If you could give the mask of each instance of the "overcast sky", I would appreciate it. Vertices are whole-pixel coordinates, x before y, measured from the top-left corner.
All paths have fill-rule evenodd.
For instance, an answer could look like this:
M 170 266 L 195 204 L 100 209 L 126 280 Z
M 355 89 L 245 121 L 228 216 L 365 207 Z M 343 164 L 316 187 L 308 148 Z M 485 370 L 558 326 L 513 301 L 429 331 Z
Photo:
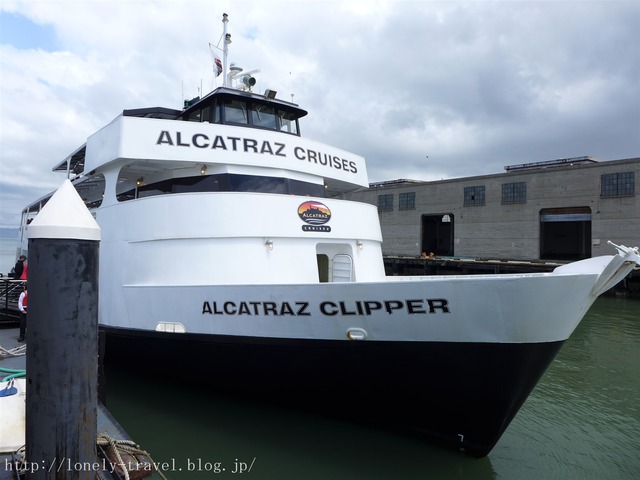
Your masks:
M 51 172 L 52 167 L 85 142 L 87 137 L 126 109 L 156 106 L 181 108 L 183 101 L 221 85 L 221 77 L 214 81 L 208 44 L 221 45 L 222 13 L 229 14 L 230 59 L 247 70 L 260 68 L 256 92 L 271 88 L 309 111 L 302 124 L 302 135 L 365 156 L 371 182 L 398 179 L 436 180 L 503 172 L 506 165 L 588 155 L 603 161 L 640 156 L 640 1 L 594 0 L 484 1 L 266 1 L 32 0 L 24 1 L 1 0 L 0 5 L 1 58 L 0 101 L 0 227 L 17 227 L 22 207 L 63 183 L 64 174 Z

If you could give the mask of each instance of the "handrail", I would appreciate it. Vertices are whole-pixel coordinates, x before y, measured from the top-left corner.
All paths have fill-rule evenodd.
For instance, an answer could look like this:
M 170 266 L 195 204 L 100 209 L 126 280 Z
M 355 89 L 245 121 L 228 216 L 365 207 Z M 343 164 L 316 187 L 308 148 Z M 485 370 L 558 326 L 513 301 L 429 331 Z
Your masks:
M 20 294 L 23 290 L 27 280 L 16 280 L 9 278 L 0 278 L 0 321 L 2 322 L 15 321 L 18 317 L 18 301 Z

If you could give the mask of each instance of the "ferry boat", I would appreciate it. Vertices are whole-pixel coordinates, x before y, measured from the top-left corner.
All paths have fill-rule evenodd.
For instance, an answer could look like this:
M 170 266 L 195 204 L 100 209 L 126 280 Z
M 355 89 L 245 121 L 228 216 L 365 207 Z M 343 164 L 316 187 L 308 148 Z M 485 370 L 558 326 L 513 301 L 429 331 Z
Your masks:
M 224 85 L 178 109 L 159 107 L 124 110 L 53 169 L 65 172 L 101 228 L 99 272 L 99 323 L 106 336 L 106 361 L 151 362 L 161 370 L 178 365 L 226 391 L 245 392 L 258 400 L 286 399 L 291 406 L 315 408 L 353 420 L 413 432 L 432 442 L 482 458 L 491 451 L 564 342 L 568 339 L 595 299 L 640 264 L 638 249 L 619 246 L 612 254 L 564 265 L 546 273 L 452 276 L 386 276 L 383 260 L 381 231 L 376 206 L 345 200 L 348 191 L 369 186 L 366 165 L 363 157 L 301 136 L 301 121 L 308 113 L 297 104 L 279 98 L 276 91 L 254 92 L 255 77 L 234 66 L 226 68 L 229 38 L 225 14 Z M 28 224 L 48 201 L 48 194 L 22 211 L 22 253 L 27 253 Z

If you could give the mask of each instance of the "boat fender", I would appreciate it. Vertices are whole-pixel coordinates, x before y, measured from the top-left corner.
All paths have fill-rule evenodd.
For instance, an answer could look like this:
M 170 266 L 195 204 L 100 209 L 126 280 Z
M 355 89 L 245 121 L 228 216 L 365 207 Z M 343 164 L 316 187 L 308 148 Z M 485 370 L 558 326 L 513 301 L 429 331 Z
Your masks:
M 11 396 L 17 394 L 18 390 L 17 389 L 14 385 L 14 381 L 15 380 L 11 379 L 7 382 L 7 384 L 5 388 L 0 390 L 0 397 L 6 397 Z

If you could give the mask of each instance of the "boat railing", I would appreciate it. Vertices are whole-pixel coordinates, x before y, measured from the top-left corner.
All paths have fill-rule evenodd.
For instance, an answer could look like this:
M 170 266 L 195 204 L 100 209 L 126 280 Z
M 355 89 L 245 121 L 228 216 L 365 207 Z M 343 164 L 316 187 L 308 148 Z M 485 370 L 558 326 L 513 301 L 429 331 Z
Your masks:
M 27 283 L 26 280 L 16 280 L 9 278 L 0 278 L 0 324 L 5 323 L 13 323 L 19 319 L 18 301 L 20 294 L 24 289 L 25 284 Z

